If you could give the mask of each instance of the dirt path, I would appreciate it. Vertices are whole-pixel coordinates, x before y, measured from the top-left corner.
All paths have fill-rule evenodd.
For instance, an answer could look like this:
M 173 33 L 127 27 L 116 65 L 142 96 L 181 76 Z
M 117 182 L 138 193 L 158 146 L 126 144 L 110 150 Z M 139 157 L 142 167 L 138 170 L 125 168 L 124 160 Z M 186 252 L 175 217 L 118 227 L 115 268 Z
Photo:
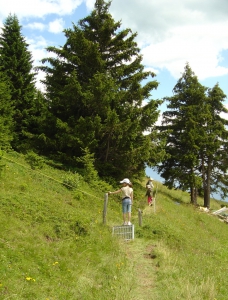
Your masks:
M 133 267 L 133 271 L 136 284 L 134 285 L 133 298 L 128 300 L 155 300 L 153 288 L 155 284 L 155 274 L 156 268 L 153 261 L 153 249 L 155 246 L 150 243 L 146 244 L 139 239 L 135 239 L 133 243 L 128 245 L 128 251 L 127 255 L 128 255 L 130 260 L 132 260 Z
M 143 239 L 137 239 L 137 238 L 133 241 L 125 244 L 126 249 L 126 253 L 132 263 L 133 275 L 135 279 L 136 284 L 135 284 L 133 289 L 132 296 L 129 300 L 155 300 L 156 298 L 154 289 L 155 285 L 155 280 L 156 264 L 154 259 L 156 258 L 154 252 L 157 246 L 151 241 L 146 241 Z M 146 214 L 151 214 L 151 210 L 146 208 L 145 211 Z

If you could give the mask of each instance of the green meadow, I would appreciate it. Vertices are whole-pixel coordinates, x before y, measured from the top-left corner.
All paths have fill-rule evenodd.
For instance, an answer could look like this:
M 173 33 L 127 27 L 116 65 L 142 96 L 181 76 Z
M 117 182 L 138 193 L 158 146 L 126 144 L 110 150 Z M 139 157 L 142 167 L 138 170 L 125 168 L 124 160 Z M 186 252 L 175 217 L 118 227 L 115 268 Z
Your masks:
M 180 191 L 169 190 L 159 182 L 155 183 L 157 190 L 156 200 L 153 207 L 148 207 L 145 195 L 145 186 L 146 178 L 133 183 L 135 199 L 132 211 L 132 219 L 135 229 L 135 240 L 127 241 L 112 235 L 112 226 L 122 225 L 121 206 L 121 198 L 115 194 L 108 198 L 106 224 L 103 224 L 103 215 L 105 192 L 118 188 L 118 182 L 113 185 L 98 179 L 88 183 L 88 179 L 75 171 L 63 170 L 52 162 L 41 159 L 34 164 L 27 157 L 15 152 L 3 152 L 0 163 L 0 299 L 7 300 L 118 300 L 172 300 L 177 299 L 188 300 L 228 300 L 228 225 L 212 214 L 213 210 L 218 210 L 225 202 L 212 200 L 210 213 L 201 212 L 198 208 L 189 204 L 189 193 Z M 142 223 L 139 227 L 138 209 L 142 209 Z M 202 198 L 198 203 L 203 204 Z

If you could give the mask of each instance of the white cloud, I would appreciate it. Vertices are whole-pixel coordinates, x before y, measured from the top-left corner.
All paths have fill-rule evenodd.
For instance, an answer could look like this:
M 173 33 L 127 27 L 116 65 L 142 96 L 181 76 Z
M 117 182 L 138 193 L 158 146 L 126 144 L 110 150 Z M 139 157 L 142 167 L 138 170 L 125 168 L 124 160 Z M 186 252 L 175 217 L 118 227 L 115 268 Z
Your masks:
M 42 36 L 38 36 L 34 39 L 27 39 L 27 43 L 29 44 L 29 48 L 28 50 L 32 53 L 33 65 L 35 67 L 43 65 L 41 63 L 41 61 L 42 59 L 47 57 L 56 56 L 52 53 L 50 53 L 46 51 L 46 48 L 50 45 L 46 39 Z M 45 73 L 41 71 L 38 71 L 38 73 L 36 77 L 36 85 L 40 90 L 44 91 L 44 87 L 40 81 L 40 80 L 44 79 L 45 75 Z
M 145 66 L 144 70 L 147 72 L 152 72 L 156 74 L 156 76 L 159 72 L 160 71 L 152 67 L 149 67 Z
M 157 1 L 139 0 L 113 0 L 110 9 L 110 11 L 116 21 L 122 20 L 122 27 L 127 27 L 138 33 L 137 41 L 144 58 L 143 63 L 147 66 L 158 70 L 167 69 L 175 78 L 179 78 L 184 69 L 186 62 L 189 62 L 190 66 L 198 77 L 200 79 L 228 74 L 228 68 L 221 67 L 221 51 L 228 48 L 228 23 L 227 19 L 228 1 L 224 0 L 203 0 L 199 1 L 193 0 L 163 0 Z
M 49 14 L 65 15 L 70 14 L 84 1 L 82 0 L 16 0 L 6 0 L 0 0 L 0 5 L 1 9 L 0 14 L 0 19 L 4 19 L 10 14 L 16 14 L 19 19 L 30 17 L 37 17 L 41 18 Z
M 43 92 L 45 92 L 45 87 L 41 81 L 42 80 L 44 80 L 46 74 L 42 71 L 39 71 L 36 76 L 36 88 Z
M 39 36 L 35 37 L 37 38 L 31 39 L 27 39 L 26 41 L 29 45 L 29 52 L 30 50 L 33 56 L 34 64 L 36 67 L 39 63 L 40 65 L 40 60 L 47 56 L 47 51 L 45 50 L 48 46 L 48 41 L 43 38 L 45 37 Z
M 92 10 L 94 8 L 95 0 L 84 0 L 86 4 L 86 7 L 89 9 L 87 10 Z
M 62 32 L 64 28 L 64 23 L 63 19 L 57 19 L 49 23 L 49 32 L 56 33 L 54 34 Z
M 34 23 L 30 23 L 24 26 L 26 28 L 27 28 L 43 31 L 46 27 L 46 25 L 42 23 L 38 22 L 32 22 Z
M 226 113 L 222 112 L 220 115 L 221 118 L 228 120 L 228 113 Z M 227 104 L 225 105 L 224 105 L 227 110 L 228 108 L 228 104 Z
M 221 34 L 218 32 L 222 33 L 223 28 L 228 28 L 228 22 L 222 24 L 210 25 L 211 24 L 196 26 L 196 25 L 181 27 L 183 28 L 173 28 L 169 33 L 169 37 L 160 42 L 152 43 L 142 49 L 145 64 L 157 68 L 167 68 L 174 77 L 178 78 L 187 61 L 196 74 L 201 79 L 228 74 L 228 68 L 219 66 L 221 59 L 221 51 L 224 49 L 228 49 L 228 31 Z

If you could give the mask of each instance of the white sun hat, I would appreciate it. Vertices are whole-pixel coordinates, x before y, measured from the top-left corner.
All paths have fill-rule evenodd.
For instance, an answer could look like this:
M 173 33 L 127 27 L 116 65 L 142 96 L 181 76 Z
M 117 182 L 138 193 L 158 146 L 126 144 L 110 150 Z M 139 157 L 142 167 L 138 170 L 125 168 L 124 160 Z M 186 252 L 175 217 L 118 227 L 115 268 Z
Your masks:
M 126 178 L 121 181 L 119 182 L 121 183 L 125 183 L 130 184 L 131 183 L 129 179 L 127 178 Z

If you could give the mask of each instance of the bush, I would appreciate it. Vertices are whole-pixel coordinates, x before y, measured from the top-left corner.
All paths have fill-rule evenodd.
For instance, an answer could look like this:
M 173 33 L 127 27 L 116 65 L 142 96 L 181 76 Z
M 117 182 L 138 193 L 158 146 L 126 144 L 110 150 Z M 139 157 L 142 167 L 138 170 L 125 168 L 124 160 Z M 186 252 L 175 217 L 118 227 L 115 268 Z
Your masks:
M 69 171 L 69 172 L 64 175 L 63 182 L 62 184 L 67 188 L 70 190 L 73 190 L 77 188 L 78 187 L 79 187 L 81 176 L 77 173 L 73 173 Z
M 25 159 L 31 167 L 33 169 L 37 169 L 35 168 L 39 169 L 43 168 L 44 164 L 44 159 L 42 158 L 38 155 L 32 151 L 30 151 L 26 154 Z
M 78 158 L 76 158 L 76 162 L 82 164 L 83 168 L 83 175 L 86 179 L 87 183 L 91 183 L 99 179 L 97 170 L 95 169 L 94 164 L 95 160 L 94 158 L 94 154 L 91 154 L 88 149 L 89 148 L 84 148 L 86 149 L 82 149 L 84 155 L 82 157 Z

